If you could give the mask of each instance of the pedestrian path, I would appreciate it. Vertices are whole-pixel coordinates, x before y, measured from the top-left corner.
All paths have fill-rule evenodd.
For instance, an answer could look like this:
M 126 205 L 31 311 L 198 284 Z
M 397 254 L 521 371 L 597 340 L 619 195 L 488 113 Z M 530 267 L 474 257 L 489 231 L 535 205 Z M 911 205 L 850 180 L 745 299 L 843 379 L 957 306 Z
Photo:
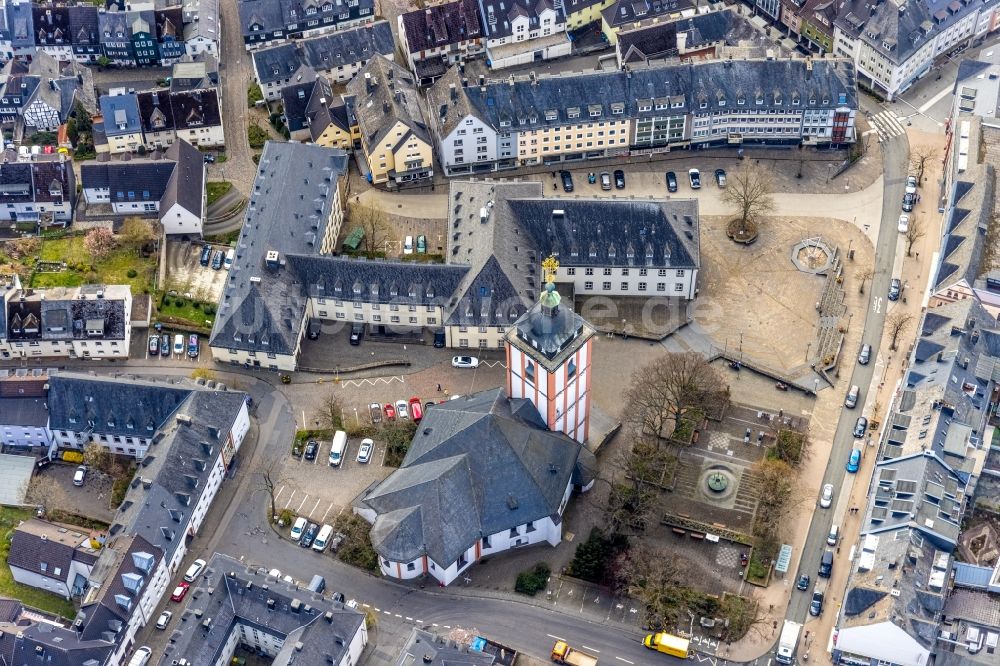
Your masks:
M 869 119 L 879 135 L 880 139 L 885 140 L 896 136 L 905 134 L 906 131 L 901 118 L 892 111 L 886 110 L 873 116 Z

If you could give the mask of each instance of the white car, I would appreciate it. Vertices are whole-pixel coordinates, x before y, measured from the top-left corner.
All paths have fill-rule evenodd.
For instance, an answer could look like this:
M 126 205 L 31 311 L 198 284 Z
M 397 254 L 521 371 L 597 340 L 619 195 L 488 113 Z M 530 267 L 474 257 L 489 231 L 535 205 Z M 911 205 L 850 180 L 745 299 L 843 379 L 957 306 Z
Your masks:
M 88 469 L 85 465 L 79 465 L 76 470 L 73 477 L 73 484 L 76 486 L 83 486 L 84 484 Z
M 917 185 L 917 181 L 916 177 L 911 175 L 907 177 L 905 192 L 907 194 L 912 194 L 916 193 Z
M 408 411 L 408 407 L 406 401 L 402 400 L 398 400 L 395 404 L 396 416 L 397 420 L 406 420 L 409 418 Z
M 413 237 L 409 235 L 405 237 L 403 248 L 403 252 L 405 255 L 409 255 L 413 253 Z
M 161 630 L 165 629 L 172 617 L 172 612 L 168 610 L 164 610 L 160 615 L 156 623 L 156 628 Z
M 825 484 L 823 487 L 819 504 L 821 508 L 829 508 L 832 504 L 834 492 L 834 488 L 832 484 Z
M 466 368 L 473 369 L 478 367 L 479 363 L 479 359 L 475 357 L 465 356 L 454 356 L 452 359 L 452 366 L 456 368 Z
M 294 542 L 299 541 L 307 525 L 307 521 L 305 517 L 298 517 L 295 521 L 290 532 L 290 539 Z
M 374 443 L 372 439 L 366 438 L 361 442 L 357 456 L 357 462 L 362 463 L 369 463 L 374 449 Z
M 189 567 L 183 579 L 188 582 L 194 582 L 203 571 L 207 564 L 206 560 L 200 559 L 196 559 Z
M 898 225 L 898 233 L 907 233 L 910 219 L 909 215 L 904 213 L 899 216 Z

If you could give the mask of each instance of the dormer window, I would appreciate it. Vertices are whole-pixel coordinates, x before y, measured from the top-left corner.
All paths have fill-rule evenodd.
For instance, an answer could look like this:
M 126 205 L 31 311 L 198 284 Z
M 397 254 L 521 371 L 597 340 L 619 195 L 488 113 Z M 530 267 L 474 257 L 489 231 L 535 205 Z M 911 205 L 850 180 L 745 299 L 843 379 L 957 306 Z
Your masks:
M 741 96 L 738 96 L 737 100 L 737 104 L 740 105 L 744 105 L 746 101 L 745 97 Z
M 611 105 L 611 111 L 612 115 L 620 115 L 624 113 L 624 104 L 620 103 L 615 103 Z
M 596 118 L 602 116 L 602 107 L 599 105 L 590 105 L 588 108 L 590 118 Z
M 699 104 L 699 108 L 702 109 L 708 108 L 707 107 L 707 101 L 705 100 L 701 100 Z
M 553 110 L 546 110 L 545 117 L 547 121 L 553 121 L 557 119 L 557 111 Z
M 684 107 L 684 101 L 685 100 L 681 99 L 679 100 L 675 100 L 671 101 L 670 106 L 671 109 L 679 109 Z
M 811 105 L 811 106 L 816 104 L 816 99 L 813 97 L 811 97 L 809 101 L 809 105 Z
M 764 101 L 764 100 L 762 95 L 755 98 L 755 104 L 758 105 L 763 105 Z
M 792 101 L 792 105 L 795 106 L 799 106 L 800 104 L 800 98 L 797 96 L 793 96 Z
M 652 106 L 651 102 L 639 102 L 638 106 L 639 112 L 647 112 L 652 110 Z
M 579 118 L 580 114 L 580 107 L 572 107 L 567 109 L 567 114 L 568 118 Z

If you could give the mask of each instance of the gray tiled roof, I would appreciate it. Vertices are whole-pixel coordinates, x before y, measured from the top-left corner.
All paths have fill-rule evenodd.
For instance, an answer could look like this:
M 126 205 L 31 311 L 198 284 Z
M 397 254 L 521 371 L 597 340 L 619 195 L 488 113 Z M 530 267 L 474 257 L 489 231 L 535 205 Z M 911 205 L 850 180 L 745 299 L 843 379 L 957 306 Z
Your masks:
M 271 141 L 267 143 L 259 164 L 253 192 L 247 207 L 233 265 L 227 278 L 211 338 L 211 345 L 288 355 L 294 352 L 300 337 L 307 297 L 298 289 L 291 289 L 287 271 L 272 272 L 263 265 L 266 252 L 274 250 L 284 257 L 295 254 L 308 256 L 320 252 L 317 244 L 325 235 L 338 180 L 347 170 L 347 155 L 343 151 L 312 145 Z M 298 220 L 292 234 L 288 226 Z M 261 346 L 261 339 L 267 339 L 267 346 Z
M 161 204 L 161 212 L 165 213 L 174 203 L 178 203 L 186 210 L 200 218 L 203 213 L 205 164 L 201 152 L 182 139 L 178 139 L 166 150 L 166 157 L 174 162 L 175 166 L 165 189 Z
M 70 574 L 70 565 L 74 559 L 92 565 L 97 558 L 95 554 L 78 548 L 87 535 L 85 530 L 71 526 L 63 526 L 36 519 L 31 519 L 15 528 L 11 537 L 8 565 L 65 582 Z
M 625 63 L 644 60 L 678 56 L 679 34 L 684 36 L 684 46 L 687 51 L 721 42 L 729 46 L 760 40 L 772 48 L 777 47 L 751 24 L 748 20 L 733 9 L 725 9 L 666 22 L 659 22 L 636 29 L 623 31 L 618 34 L 618 49 Z
M 413 627 L 406 643 L 396 660 L 392 662 L 394 666 L 410 666 L 421 663 L 427 666 L 491 666 L 497 662 L 494 655 L 472 650 L 466 645 L 459 645 L 454 642 L 434 635 L 429 632 Z
M 142 131 L 136 95 L 132 93 L 123 95 L 111 96 L 101 96 L 100 101 L 101 114 L 104 118 L 105 130 L 107 137 Z
M 275 663 L 296 663 L 314 665 L 342 663 L 347 657 L 352 640 L 361 629 L 365 616 L 352 608 L 247 569 L 246 564 L 234 558 L 216 553 L 209 559 L 206 579 L 200 585 L 214 588 L 213 594 L 190 595 L 182 616 L 191 626 L 191 630 L 176 633 L 168 657 L 162 663 L 183 659 L 194 665 L 217 663 L 227 648 L 231 634 L 242 625 L 285 643 L 275 658 Z M 201 627 L 202 618 L 211 618 L 211 630 Z
M 23 202 L 51 202 L 64 199 L 64 194 L 71 202 L 75 197 L 71 164 L 64 161 L 35 161 L 33 162 L 0 162 L 0 204 Z
M 412 133 L 427 143 L 431 143 L 423 113 L 423 103 L 417 91 L 412 73 L 379 55 L 372 58 L 347 85 L 347 90 L 354 100 L 354 109 L 361 132 L 370 146 L 379 143 L 398 121 L 404 123 Z M 405 141 L 409 135 L 405 134 L 396 141 L 396 146 Z
M 295 43 L 287 42 L 276 46 L 257 50 L 252 54 L 254 66 L 257 78 L 262 85 L 291 77 L 301 65 L 297 47 Z
M 600 72 L 540 77 L 536 80 L 488 81 L 485 86 L 470 85 L 462 90 L 477 116 L 497 131 L 511 131 L 503 128 L 540 128 L 601 119 L 632 119 L 664 115 L 664 110 L 656 111 L 656 105 L 684 104 L 676 110 L 680 113 L 704 113 L 738 110 L 742 98 L 746 107 L 762 111 L 818 108 L 857 107 L 854 66 L 848 61 L 831 59 L 807 63 L 802 60 L 709 61 L 705 62 L 661 65 L 629 71 Z M 439 101 L 431 111 L 441 117 L 447 95 L 440 92 L 433 98 Z M 650 102 L 650 111 L 639 111 L 639 104 Z M 433 87 L 448 86 L 446 76 Z
M 426 554 L 441 566 L 448 566 L 485 535 L 498 533 L 527 522 L 557 515 L 564 492 L 569 484 L 581 446 L 560 433 L 549 432 L 537 417 L 531 422 L 514 416 L 512 410 L 521 400 L 508 400 L 500 388 L 441 403 L 428 410 L 400 468 L 365 495 L 361 502 L 378 514 L 371 531 L 373 545 L 383 558 L 404 563 Z
M 35 427 L 45 427 L 48 422 L 48 412 L 44 398 L 32 398 L 6 397 L 0 399 L 0 422 L 4 425 Z
M 450 2 L 415 10 L 402 14 L 401 19 L 407 45 L 411 54 L 419 55 L 421 51 L 441 48 L 467 40 L 479 38 L 483 34 L 476 0 L 456 0 Z
M 519 16 L 524 16 L 528 18 L 529 24 L 528 30 L 537 30 L 540 26 L 539 14 L 547 9 L 551 11 L 554 7 L 552 0 L 478 0 L 481 21 L 486 37 L 491 40 L 512 36 L 513 32 L 512 20 Z M 565 22 L 565 15 L 561 6 L 555 10 L 557 24 Z
M 82 639 L 72 630 L 45 623 L 26 623 L 22 626 L 8 628 L 0 627 L 0 663 L 12 665 L 43 663 L 47 666 L 100 666 L 106 663 L 115 646 L 108 641 Z
M 664 17 L 674 14 L 678 14 L 685 9 L 689 9 L 695 5 L 691 0 L 618 0 L 602 12 L 602 18 L 612 28 L 628 24 L 650 20 L 659 17 Z

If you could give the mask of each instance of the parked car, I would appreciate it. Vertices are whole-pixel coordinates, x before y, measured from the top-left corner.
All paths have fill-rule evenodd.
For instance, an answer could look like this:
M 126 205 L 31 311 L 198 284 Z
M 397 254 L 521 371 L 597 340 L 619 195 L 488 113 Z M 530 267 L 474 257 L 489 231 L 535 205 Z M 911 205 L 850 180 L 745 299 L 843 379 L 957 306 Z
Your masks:
M 720 168 L 721 169 L 716 169 L 714 173 L 717 184 L 719 188 L 726 188 L 726 174 L 725 170 Z
M 194 561 L 189 567 L 184 576 L 184 580 L 190 583 L 195 581 L 201 574 L 207 565 L 206 561 L 199 558 Z
M 207 267 L 210 263 L 212 255 L 212 247 L 208 244 L 203 245 L 200 257 L 200 266 Z
M 88 469 L 85 465 L 81 465 L 77 467 L 73 477 L 73 484 L 76 486 L 83 486 L 85 482 L 86 474 L 87 476 Z
M 810 615 L 815 617 L 820 615 L 823 609 L 824 595 L 823 593 L 817 590 L 813 595 L 809 610 Z
M 204 154 L 204 162 L 207 163 L 215 163 L 216 159 L 214 155 L 210 154 Z
M 411 397 L 408 403 L 410 415 L 412 419 L 415 423 L 419 423 L 422 419 L 423 413 L 420 400 L 418 397 Z
M 834 492 L 834 488 L 832 484 L 826 484 L 823 486 L 819 504 L 821 508 L 829 508 L 832 504 Z
M 304 453 L 304 459 L 310 461 L 315 460 L 318 452 L 319 446 L 318 442 L 315 440 L 309 440 L 306 445 Z
M 317 318 L 309 318 L 307 325 L 307 337 L 312 340 L 316 340 L 320 337 L 322 325 L 320 320 Z
M 444 348 L 446 341 L 446 335 L 444 329 L 439 329 L 434 331 L 433 346 L 435 348 Z
M 154 356 L 158 355 L 159 347 L 159 334 L 154 334 L 149 337 L 148 346 L 149 355 Z
M 196 334 L 191 334 L 188 339 L 188 343 L 187 354 L 190 358 L 197 358 L 199 354 L 199 336 Z
M 915 194 L 917 187 L 917 178 L 912 175 L 907 177 L 905 189 L 905 193 L 910 194 Z
M 173 350 L 175 355 L 181 356 L 184 352 L 184 335 L 177 333 L 179 334 L 175 334 L 174 339 Z
M 897 227 L 898 233 L 907 233 L 909 224 L 910 218 L 909 214 L 905 213 L 901 213 L 899 217 Z
M 383 409 L 386 421 L 394 421 L 396 417 L 395 410 L 391 403 L 386 403 Z
M 216 250 L 213 255 L 211 265 L 212 270 L 219 270 L 222 268 L 225 256 L 225 253 L 221 250 Z
M 615 187 L 618 189 L 624 189 L 626 185 L 625 174 L 623 170 L 619 169 L 614 171 Z
M 828 578 L 832 575 L 833 557 L 833 551 L 826 550 L 821 557 L 821 561 L 818 573 L 820 577 Z
M 688 171 L 690 186 L 693 189 L 700 189 L 701 185 L 700 172 L 698 169 L 693 168 Z
M 901 292 L 901 282 L 899 278 L 893 278 L 890 283 L 890 286 L 888 292 L 888 300 L 895 301 L 899 299 Z
M 365 464 L 370 462 L 371 457 L 374 450 L 374 443 L 372 439 L 367 438 L 362 440 L 361 444 L 360 444 L 357 456 L 357 462 Z
M 350 337 L 350 344 L 353 346 L 359 346 L 364 336 L 364 324 L 354 323 L 351 328 Z
M 164 610 L 160 615 L 156 623 L 156 628 L 160 630 L 164 630 L 172 617 L 172 612 L 168 610 Z
M 170 338 L 169 334 L 163 333 L 160 337 L 160 354 L 165 357 L 169 357 L 171 353 Z
M 380 404 L 376 403 L 370 403 L 369 406 L 370 417 L 373 424 L 379 424 L 382 420 L 382 412 Z
M 414 246 L 413 241 L 413 236 L 407 235 L 404 240 L 403 249 L 403 255 L 409 255 L 413 253 Z
M 853 434 L 855 438 L 862 438 L 867 430 L 868 425 L 868 421 L 866 417 L 862 416 L 857 419 L 855 426 L 853 430 Z
M 851 452 L 846 467 L 846 471 L 849 473 L 855 473 L 858 471 L 860 464 L 861 450 L 854 448 Z
M 452 366 L 456 368 L 464 368 L 473 369 L 478 367 L 479 361 L 477 357 L 463 356 L 454 356 L 452 359 Z
M 426 235 L 418 235 L 416 241 L 416 252 L 419 254 L 425 254 L 427 251 Z
M 799 590 L 804 591 L 808 589 L 810 581 L 810 576 L 806 574 L 801 574 L 795 587 Z
M 601 189 L 605 191 L 610 191 L 612 188 L 611 177 L 608 172 L 602 172 L 600 175 L 600 179 Z
M 181 602 L 185 597 L 190 587 L 190 583 L 183 581 L 176 586 L 171 595 L 171 601 L 177 602 Z
M 574 190 L 572 175 L 569 171 L 563 170 L 559 172 L 560 174 L 564 191 L 568 193 Z
M 668 171 L 665 175 L 668 192 L 672 193 L 677 192 L 678 188 L 678 184 L 676 174 L 672 171 Z
M 917 202 L 917 195 L 914 193 L 908 193 L 904 195 L 902 205 L 902 210 L 905 212 L 912 212 L 914 207 Z
M 408 412 L 407 405 L 406 401 L 402 400 L 397 400 L 395 404 L 396 416 L 398 420 L 404 420 L 408 419 Z
M 297 542 L 301 537 L 308 523 L 305 517 L 297 517 L 290 531 L 290 539 Z
M 307 548 L 311 547 L 316 536 L 319 530 L 319 525 L 313 522 L 309 522 L 305 531 L 299 541 L 299 545 L 302 547 Z
M 871 353 L 871 349 L 872 349 L 870 344 L 863 344 L 859 353 L 858 359 L 858 363 L 862 365 L 867 365 L 870 361 Z

